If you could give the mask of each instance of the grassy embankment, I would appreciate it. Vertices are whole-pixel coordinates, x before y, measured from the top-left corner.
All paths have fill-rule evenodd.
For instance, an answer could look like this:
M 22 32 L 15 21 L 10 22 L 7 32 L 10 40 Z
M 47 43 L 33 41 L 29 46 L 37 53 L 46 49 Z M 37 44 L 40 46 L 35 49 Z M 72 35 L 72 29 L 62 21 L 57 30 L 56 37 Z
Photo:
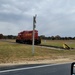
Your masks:
M 8 63 L 12 62 L 23 61 L 27 60 L 28 61 L 33 60 L 37 60 L 41 59 L 39 60 L 48 59 L 55 59 L 64 58 L 68 58 L 75 59 L 72 57 L 75 57 L 75 50 L 53 50 L 45 48 L 37 47 L 35 47 L 35 53 L 33 57 L 32 52 L 32 46 L 30 45 L 23 44 L 19 44 L 15 43 L 15 40 L 11 40 L 3 41 L 0 40 L 0 63 Z M 69 46 L 74 48 L 75 44 L 75 41 L 73 40 L 67 40 L 61 41 L 63 40 L 59 41 L 61 40 L 52 40 L 54 41 L 50 40 L 51 41 L 47 40 L 49 41 L 45 40 L 47 41 L 42 40 L 42 44 L 50 45 L 57 46 L 62 46 L 63 43 L 65 43 L 69 45 Z

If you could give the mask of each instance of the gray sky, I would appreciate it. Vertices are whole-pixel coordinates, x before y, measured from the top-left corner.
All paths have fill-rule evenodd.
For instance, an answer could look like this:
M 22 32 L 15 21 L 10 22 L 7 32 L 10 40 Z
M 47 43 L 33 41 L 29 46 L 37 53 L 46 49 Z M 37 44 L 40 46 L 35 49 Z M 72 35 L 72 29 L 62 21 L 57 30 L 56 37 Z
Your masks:
M 33 17 L 36 13 L 37 15 L 37 21 L 36 28 L 39 32 L 39 35 L 53 36 L 57 35 L 64 36 L 75 36 L 75 0 L 0 0 L 0 33 L 4 34 L 5 35 L 17 35 L 18 33 L 19 32 L 25 30 L 32 30 L 33 22 L 32 24 Z

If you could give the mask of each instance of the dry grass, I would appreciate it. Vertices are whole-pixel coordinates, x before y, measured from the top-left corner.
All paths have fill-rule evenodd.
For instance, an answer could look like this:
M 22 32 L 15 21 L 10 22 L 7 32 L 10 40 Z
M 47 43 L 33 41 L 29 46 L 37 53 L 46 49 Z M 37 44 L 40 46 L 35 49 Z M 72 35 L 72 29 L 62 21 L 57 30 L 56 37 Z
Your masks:
M 75 54 L 75 50 L 53 50 L 40 47 L 35 47 L 35 53 L 33 57 L 32 52 L 32 45 L 20 44 L 15 43 L 15 41 L 13 40 L 0 40 L 0 63 L 6 63 L 13 62 L 24 61 L 29 60 L 27 61 L 34 60 L 35 61 L 36 60 L 51 59 L 67 58 L 72 58 L 72 55 L 74 58 Z M 53 45 L 58 45 L 58 46 L 62 45 L 62 42 L 64 41 L 56 41 L 58 40 L 54 41 L 46 41 L 44 44 L 44 40 L 42 40 L 42 44 Z M 75 43 L 75 41 L 66 41 L 70 46 L 74 47 Z

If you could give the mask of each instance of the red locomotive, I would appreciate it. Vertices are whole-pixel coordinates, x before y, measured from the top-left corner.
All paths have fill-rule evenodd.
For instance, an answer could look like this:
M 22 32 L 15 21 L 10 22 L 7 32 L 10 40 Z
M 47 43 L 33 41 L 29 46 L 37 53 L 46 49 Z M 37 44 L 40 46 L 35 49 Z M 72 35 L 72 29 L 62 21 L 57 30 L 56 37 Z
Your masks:
M 32 44 L 33 31 L 21 31 L 23 32 L 18 33 L 18 35 L 16 41 L 18 43 L 19 43 Z M 34 37 L 34 44 L 40 44 L 41 42 L 41 40 L 38 36 L 38 31 L 36 30 L 33 32 L 35 32 Z

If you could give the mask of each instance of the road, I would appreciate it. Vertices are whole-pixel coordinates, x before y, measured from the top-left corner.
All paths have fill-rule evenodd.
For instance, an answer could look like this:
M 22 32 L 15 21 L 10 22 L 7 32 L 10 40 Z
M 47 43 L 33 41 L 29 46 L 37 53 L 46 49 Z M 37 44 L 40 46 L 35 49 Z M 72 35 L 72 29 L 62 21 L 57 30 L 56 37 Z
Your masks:
M 27 65 L 17 66 L 12 66 L 14 67 L 10 66 L 12 67 L 6 67 L 0 68 L 0 75 L 70 75 L 71 69 L 71 64 L 69 63 L 65 64 L 50 64 L 46 65 L 48 64 L 44 65 L 46 64 L 35 65 L 37 64 L 33 65 Z

